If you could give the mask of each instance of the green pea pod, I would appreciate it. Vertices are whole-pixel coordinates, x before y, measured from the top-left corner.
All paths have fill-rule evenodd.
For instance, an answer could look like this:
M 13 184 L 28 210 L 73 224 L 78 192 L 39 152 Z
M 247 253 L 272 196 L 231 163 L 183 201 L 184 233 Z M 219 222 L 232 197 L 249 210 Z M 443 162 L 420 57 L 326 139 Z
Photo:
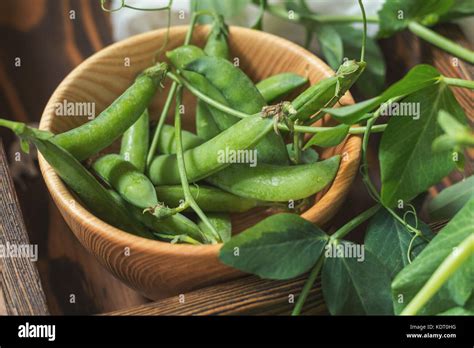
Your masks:
M 273 123 L 271 118 L 265 118 L 255 115 L 241 120 L 215 137 L 196 147 L 185 151 L 184 156 L 187 177 L 190 182 L 194 182 L 204 178 L 230 165 L 222 160 L 220 154 L 228 148 L 236 151 L 248 149 L 253 147 L 267 134 L 273 129 Z M 154 185 L 175 185 L 180 183 L 180 178 L 178 168 L 176 154 L 158 156 L 153 159 L 147 173 Z
M 135 82 L 118 98 L 97 117 L 93 120 L 73 129 L 55 136 L 52 141 L 69 152 L 77 159 L 81 161 L 97 153 L 110 145 L 138 120 L 152 99 L 167 71 L 167 65 L 164 63 L 160 63 L 146 70 L 136 78 Z
M 99 158 L 93 163 L 92 168 L 99 176 L 119 193 L 124 200 L 137 207 L 143 209 L 158 207 L 158 200 L 153 185 L 147 177 L 136 169 L 130 162 L 126 161 L 119 154 L 109 154 Z
M 32 142 L 58 175 L 77 195 L 80 199 L 91 212 L 106 222 L 123 230 L 144 237 L 153 238 L 147 229 L 142 225 L 133 221 L 129 216 L 128 211 L 116 203 L 109 193 L 89 171 L 85 168 L 69 153 L 51 141 L 53 136 L 51 133 L 31 128 L 21 123 L 0 119 L 0 125 L 10 129 L 23 139 Z
M 149 114 L 147 108 L 139 118 L 123 135 L 121 143 L 120 153 L 126 161 L 128 161 L 134 165 L 139 172 L 144 173 L 146 163 L 146 159 L 149 143 Z
M 224 190 L 240 196 L 265 201 L 282 202 L 302 199 L 310 196 L 321 190 L 329 184 L 334 178 L 339 167 L 340 156 L 335 156 L 323 161 L 310 164 L 291 166 L 280 166 L 261 164 L 255 167 L 251 167 L 247 165 L 239 164 L 223 170 L 207 178 L 206 181 Z
M 215 122 L 209 109 L 207 105 L 202 101 L 198 99 L 196 109 L 196 132 L 199 137 L 205 140 L 211 139 L 221 132 L 220 130 Z
M 229 48 L 227 40 L 229 35 L 228 28 L 224 21 L 223 15 L 218 15 L 215 19 L 212 26 L 211 30 L 208 36 L 204 51 L 208 56 L 220 57 L 225 59 L 229 59 Z
M 251 80 L 246 76 L 244 72 L 225 59 L 217 57 L 201 57 L 189 63 L 184 70 L 198 73 L 205 77 L 213 86 L 219 90 L 228 103 L 229 106 L 239 111 L 251 114 L 259 113 L 266 104 L 262 96 Z M 258 155 L 260 161 L 267 163 L 280 164 L 288 164 L 289 160 L 287 154 L 285 145 L 281 137 L 274 133 L 269 133 L 256 147 Z M 226 129 L 239 120 L 233 116 L 221 121 L 214 114 L 214 119 L 221 130 Z M 232 122 L 227 123 L 230 118 Z
M 172 154 L 176 153 L 175 132 L 175 127 L 168 125 L 164 125 L 162 131 L 157 147 L 158 152 L 161 154 Z M 205 142 L 203 139 L 188 131 L 182 130 L 182 143 L 184 151 L 195 147 Z
M 217 56 L 225 59 L 229 59 L 229 49 L 227 40 L 228 36 L 228 28 L 222 16 L 218 15 L 215 19 L 212 27 L 207 39 L 207 42 L 204 49 L 204 53 L 210 56 Z M 211 112 L 206 104 L 199 99 L 196 106 L 196 131 L 198 135 L 204 139 L 209 140 L 221 132 L 214 120 Z M 189 60 L 186 64 L 190 62 Z
M 182 72 L 182 74 L 193 86 L 206 95 L 224 105 L 229 106 L 227 101 L 218 89 L 211 84 L 204 76 L 193 72 L 183 70 L 186 65 L 199 58 L 205 56 L 204 52 L 201 48 L 191 45 L 184 45 L 166 53 L 167 57 L 176 68 Z M 207 107 L 220 131 L 228 128 L 228 127 L 236 122 L 236 118 L 235 117 L 210 106 Z
M 128 203 L 116 192 L 112 190 L 108 190 L 116 203 L 131 214 L 133 219 L 141 223 L 152 230 L 154 232 L 161 233 L 174 236 L 179 235 L 187 235 L 202 243 L 203 241 L 202 233 L 198 226 L 191 220 L 180 214 L 176 214 L 165 219 L 160 220 L 155 216 L 151 214 L 145 214 L 138 208 Z
M 256 207 L 265 205 L 265 203 L 254 199 L 240 197 L 235 195 L 210 186 L 200 185 L 198 187 L 194 186 L 190 186 L 191 193 L 197 203 L 204 212 L 223 213 L 239 213 L 244 212 Z M 173 186 L 157 186 L 156 189 L 157 194 L 161 201 L 168 206 L 178 206 L 184 202 L 184 194 L 181 185 L 175 185 Z
M 218 233 L 221 240 L 224 243 L 230 240 L 232 232 L 232 226 L 230 217 L 226 214 L 217 214 L 207 214 L 208 219 Z M 199 220 L 198 225 L 205 233 L 211 233 L 208 226 Z
M 267 103 L 270 103 L 283 97 L 288 94 L 307 83 L 308 81 L 307 79 L 297 74 L 287 72 L 289 73 L 283 73 L 272 76 L 259 82 L 256 86 L 259 91 Z
M 334 76 L 324 79 L 313 85 L 307 89 L 302 93 L 292 102 L 292 106 L 297 110 L 296 114 L 292 116 L 292 119 L 306 121 L 313 115 L 320 111 L 323 108 L 333 107 L 337 102 L 351 87 L 357 80 L 364 71 L 366 64 L 365 62 L 357 62 L 352 60 L 346 62 L 340 66 L 338 70 Z M 314 121 L 323 116 L 322 112 L 317 118 L 311 120 Z

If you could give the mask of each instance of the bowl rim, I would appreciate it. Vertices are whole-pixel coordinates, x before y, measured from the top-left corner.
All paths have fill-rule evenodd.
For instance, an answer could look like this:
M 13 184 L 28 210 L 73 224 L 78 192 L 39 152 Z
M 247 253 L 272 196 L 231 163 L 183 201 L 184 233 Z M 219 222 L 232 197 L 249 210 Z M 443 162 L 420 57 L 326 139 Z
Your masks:
M 39 166 L 47 187 L 61 214 L 66 218 L 66 213 L 74 220 L 79 221 L 83 231 L 92 231 L 100 238 L 115 244 L 129 246 L 132 250 L 173 255 L 179 255 L 183 257 L 191 257 L 197 254 L 204 256 L 214 256 L 219 250 L 222 244 L 204 245 L 173 244 L 156 240 L 147 239 L 122 230 L 107 223 L 94 215 L 78 202 L 70 205 L 71 201 L 76 201 L 76 199 L 54 170 L 39 153 Z M 73 69 L 63 80 L 54 91 L 49 99 L 41 116 L 39 128 L 47 131 L 53 119 L 52 102 L 56 96 L 69 83 L 74 80 L 76 74 L 87 67 L 98 58 L 128 43 L 139 40 L 146 40 L 166 32 L 167 28 L 163 28 L 132 36 L 107 46 L 90 56 Z M 235 35 L 244 34 L 265 36 L 279 42 L 285 48 L 303 56 L 309 61 L 318 66 L 324 78 L 334 75 L 334 71 L 319 58 L 311 52 L 293 42 L 281 37 L 269 33 L 238 26 L 229 26 L 230 31 Z M 169 27 L 169 36 L 187 30 L 188 24 Z M 353 102 L 352 95 L 348 91 L 345 96 L 349 102 Z M 361 139 L 357 136 L 351 135 L 345 140 L 344 147 L 351 138 Z M 328 190 L 321 198 L 325 196 L 333 187 L 335 179 Z M 358 162 L 360 158 L 360 150 L 356 154 Z M 341 167 L 339 167 L 336 177 L 340 173 Z M 310 208 L 311 209 L 315 207 L 321 199 Z M 204 26 L 195 28 L 199 30 Z M 74 234 L 76 233 L 69 225 Z M 85 243 L 79 238 L 82 244 Z

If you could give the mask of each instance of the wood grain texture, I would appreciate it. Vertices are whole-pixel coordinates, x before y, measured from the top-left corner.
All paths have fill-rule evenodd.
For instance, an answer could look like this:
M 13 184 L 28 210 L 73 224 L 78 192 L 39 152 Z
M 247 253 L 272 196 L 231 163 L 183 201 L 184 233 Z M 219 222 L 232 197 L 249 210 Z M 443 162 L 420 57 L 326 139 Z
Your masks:
M 289 315 L 293 309 L 297 296 L 301 291 L 306 278 L 302 277 L 288 281 L 270 281 L 251 276 L 187 293 L 128 309 L 104 314 L 109 315 Z M 322 297 L 320 278 L 319 278 L 310 292 L 302 313 L 304 315 L 323 315 L 328 313 Z
M 241 272 L 223 265 L 217 258 L 220 245 L 208 246 L 175 245 L 143 239 L 121 231 L 107 224 L 90 214 L 85 208 L 78 204 L 74 207 L 69 203 L 73 197 L 48 164 L 40 156 L 40 166 L 48 188 L 61 213 L 72 230 L 83 245 L 97 257 L 99 261 L 115 275 L 150 298 L 158 299 L 243 276 Z M 130 38 L 102 50 L 77 67 L 61 84 L 53 94 L 43 113 L 40 128 L 50 130 L 56 133 L 70 129 L 86 121 L 86 117 L 54 117 L 54 104 L 65 100 L 72 102 L 94 102 L 97 112 L 101 111 L 126 89 L 137 74 L 151 64 L 155 53 L 164 42 L 166 30 L 158 30 Z M 233 56 L 239 58 L 241 68 L 257 81 L 270 75 L 285 71 L 291 71 L 308 76 L 312 84 L 334 73 L 323 62 L 301 47 L 276 36 L 243 28 L 233 27 L 231 31 L 230 40 Z M 342 165 L 327 194 L 321 197 L 304 217 L 318 224 L 326 222 L 337 211 L 336 201 L 343 200 L 356 171 L 359 159 L 360 138 L 352 136 L 341 146 L 321 152 L 323 158 L 336 153 L 349 153 L 348 162 Z M 187 26 L 171 28 L 167 51 L 182 44 Z M 150 113 L 155 119 L 162 106 L 170 82 L 152 103 Z M 207 27 L 197 27 L 192 43 L 203 45 L 208 30 Z M 190 130 L 194 128 L 194 116 L 189 113 L 183 120 L 183 128 Z M 184 102 L 188 110 L 194 110 L 195 100 L 189 93 L 185 93 Z M 249 225 L 255 223 L 263 214 L 255 214 L 239 221 Z M 348 105 L 354 101 L 348 93 L 341 102 Z M 126 58 L 130 58 L 131 66 L 123 66 Z M 131 254 L 127 256 L 124 250 L 130 250 Z M 163 53 L 159 60 L 165 59 Z M 327 195 L 332 199 L 323 199 Z
M 83 57 L 87 57 L 113 41 L 109 20 L 111 15 L 102 11 L 96 0 L 71 0 L 64 4 L 56 0 L 1 0 L 0 5 L 0 82 L 0 107 L 3 117 L 26 122 L 39 121 L 42 111 L 53 91 L 61 81 L 77 64 L 66 52 L 66 47 L 73 47 Z M 39 170 L 37 175 L 26 169 L 36 161 L 34 148 L 29 154 L 21 153 L 21 162 L 13 161 L 16 151 L 20 151 L 15 137 L 4 129 L 0 129 L 0 134 L 8 150 L 13 178 L 31 242 L 38 245 L 40 257 L 36 264 L 39 271 L 50 313 L 55 315 L 82 314 L 92 314 L 125 308 L 148 302 L 142 296 L 112 276 L 78 241 L 70 231 L 50 197 Z M 14 57 L 22 58 L 22 67 L 14 67 Z M 68 13 L 75 11 L 76 18 L 71 20 Z M 70 301 L 70 294 L 75 294 L 75 304 Z
M 34 261 L 26 257 L 11 257 L 7 255 L 6 257 L 0 256 L 0 314 L 5 315 L 47 315 L 48 311 L 44 294 L 37 269 Z M 16 247 L 30 244 L 28 236 L 23 220 L 19 204 L 9 172 L 2 143 L 0 140 L 0 244 L 4 249 L 8 249 L 12 245 Z

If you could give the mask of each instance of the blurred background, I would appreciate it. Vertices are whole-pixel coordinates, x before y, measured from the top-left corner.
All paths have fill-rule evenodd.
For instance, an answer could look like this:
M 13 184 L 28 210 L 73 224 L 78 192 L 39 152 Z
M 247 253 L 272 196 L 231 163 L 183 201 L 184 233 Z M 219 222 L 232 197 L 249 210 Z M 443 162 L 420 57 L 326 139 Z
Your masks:
M 65 76 L 85 59 L 106 46 L 132 35 L 167 26 L 169 15 L 165 12 L 145 12 L 124 8 L 115 12 L 103 11 L 99 0 L 1 0 L 0 8 L 0 117 L 37 125 L 49 97 Z M 147 300 L 115 279 L 84 250 L 69 230 L 50 198 L 38 169 L 34 151 L 29 155 L 22 154 L 19 161 L 14 159 L 19 150 L 19 144 L 10 133 L 0 129 L 0 138 L 4 145 L 31 242 L 39 245 L 40 258 L 38 266 L 51 314 L 91 314 L 107 312 L 143 303 Z M 376 40 L 377 25 L 370 25 L 369 32 L 372 37 L 369 59 L 374 59 L 364 81 L 352 93 L 358 101 L 373 95 L 385 86 L 397 80 L 413 66 L 420 63 L 431 63 L 447 76 L 472 79 L 473 66 L 462 62 L 455 65 L 448 54 L 422 41 L 406 30 L 390 38 L 381 40 Z M 230 24 L 251 26 L 258 15 L 258 7 L 249 0 L 175 0 L 169 17 L 172 25 L 188 24 L 191 8 L 218 4 Z M 368 207 L 371 202 L 360 179 L 357 178 L 346 203 L 334 220 L 334 228 Z M 262 21 L 264 30 L 289 39 L 303 45 L 305 41 L 305 28 L 267 13 Z M 309 10 L 322 14 L 360 14 L 355 0 L 308 0 Z M 472 47 L 474 28 L 472 17 L 457 24 L 444 24 L 434 29 L 464 46 Z M 456 97 L 472 120 L 472 92 L 455 88 Z M 158 7 L 167 5 L 168 0 L 131 0 L 126 3 L 139 7 Z M 375 15 L 385 1 L 379 0 L 364 0 L 367 16 Z M 360 41 L 346 39 L 345 54 L 358 56 Z M 459 173 L 455 173 L 440 185 L 430 190 L 431 195 L 463 176 Z M 377 155 L 374 149 L 378 140 L 374 135 L 369 159 L 373 168 L 377 168 Z M 314 34 L 307 47 L 320 56 L 319 37 Z M 121 0 L 106 1 L 107 9 L 119 9 Z M 361 24 L 354 24 L 344 31 L 348 34 L 360 32 Z M 76 302 L 69 302 L 70 294 L 75 294 Z M 472 166 L 468 163 L 467 172 L 472 172 Z M 269 1 L 271 5 L 282 1 Z

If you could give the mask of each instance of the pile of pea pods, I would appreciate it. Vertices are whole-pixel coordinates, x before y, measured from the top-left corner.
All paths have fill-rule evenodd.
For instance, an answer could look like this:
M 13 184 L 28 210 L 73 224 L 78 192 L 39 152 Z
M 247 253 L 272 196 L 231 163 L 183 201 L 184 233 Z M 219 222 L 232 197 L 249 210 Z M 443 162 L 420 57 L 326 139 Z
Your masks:
M 22 139 L 25 151 L 32 142 L 56 172 L 92 213 L 112 225 L 142 237 L 175 243 L 206 244 L 225 242 L 231 238 L 232 227 L 229 214 L 245 212 L 255 208 L 282 209 L 298 212 L 299 203 L 309 202 L 309 198 L 329 185 L 336 175 L 340 162 L 339 155 L 321 161 L 313 148 L 302 151 L 301 147 L 304 133 L 294 133 L 293 125 L 309 125 L 321 116 L 321 108 L 333 106 L 350 87 L 364 68 L 352 60 L 352 68 L 346 70 L 307 88 L 291 102 L 282 101 L 284 97 L 303 89 L 308 83 L 306 78 L 290 72 L 274 75 L 256 84 L 238 67 L 229 61 L 229 31 L 221 17 L 216 15 L 205 45 L 201 48 L 188 43 L 165 53 L 170 63 L 158 63 L 139 74 L 131 86 L 96 118 L 78 127 L 57 135 L 31 128 L 23 124 L 0 119 L 0 125 L 11 129 Z M 195 112 L 196 134 L 181 129 L 181 117 L 186 107 L 181 108 L 183 87 L 198 95 Z M 148 107 L 167 77 L 173 81 L 157 125 L 151 124 Z M 224 158 L 223 154 L 246 153 L 256 155 L 251 163 L 242 163 Z M 99 153 L 121 137 L 120 152 L 103 155 Z M 176 105 L 174 126 L 164 123 L 173 100 Z M 96 158 L 92 163 L 85 161 L 92 157 Z

